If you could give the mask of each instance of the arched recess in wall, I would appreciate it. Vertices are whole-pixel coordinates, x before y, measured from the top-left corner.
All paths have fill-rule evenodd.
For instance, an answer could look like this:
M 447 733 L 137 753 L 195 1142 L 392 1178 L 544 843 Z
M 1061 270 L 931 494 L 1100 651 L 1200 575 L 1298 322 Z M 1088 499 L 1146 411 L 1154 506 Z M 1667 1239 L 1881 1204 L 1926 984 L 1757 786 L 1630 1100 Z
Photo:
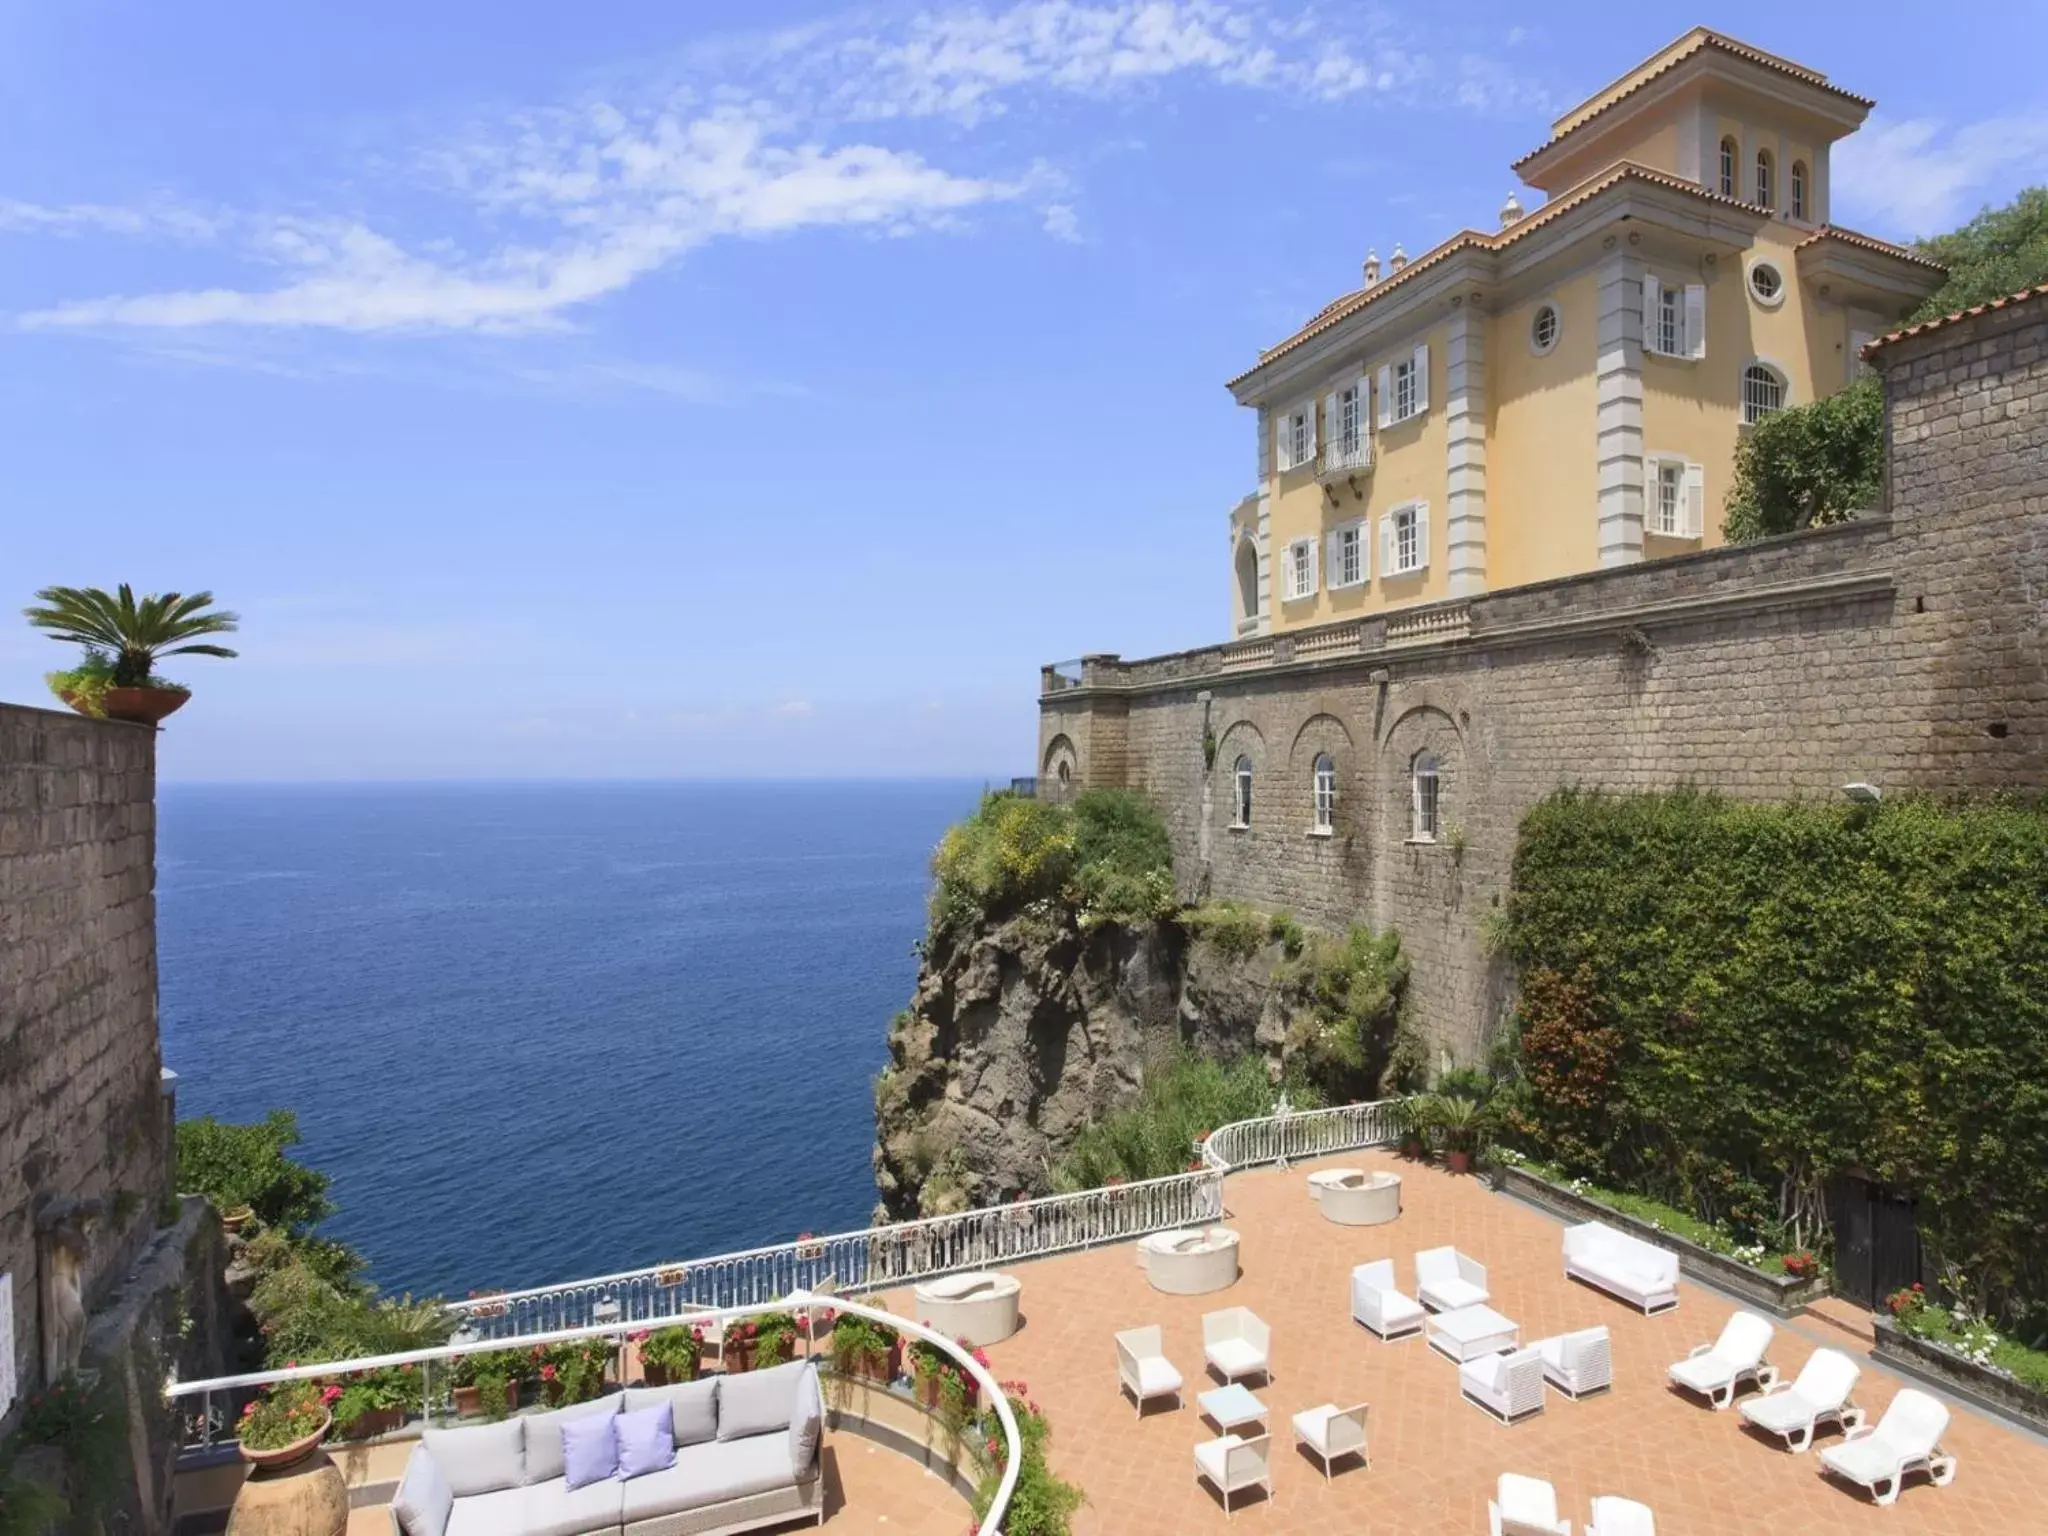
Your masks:
M 1360 762 L 1352 734 L 1340 717 L 1320 711 L 1307 717 L 1297 729 L 1290 745 L 1286 783 L 1278 801 L 1296 826 L 1320 832 L 1344 830 L 1352 820 Z M 1327 823 L 1319 813 L 1316 782 L 1318 761 L 1326 759 L 1334 772 L 1330 791 L 1333 802 L 1321 808 L 1328 813 Z
M 1233 826 L 1245 825 L 1237 813 L 1242 797 L 1239 776 L 1241 766 L 1248 764 L 1251 772 L 1253 822 L 1261 820 L 1260 812 L 1269 806 L 1271 791 L 1270 760 L 1262 733 L 1248 721 L 1239 719 L 1226 727 L 1217 737 L 1217 749 L 1211 770 L 1212 802 L 1218 809 L 1225 824 Z
M 1056 794 L 1070 794 L 1078 791 L 1080 780 L 1078 754 L 1070 738 L 1062 733 L 1055 735 L 1047 745 L 1040 768 L 1041 781 Z
M 1421 846 L 1461 841 L 1463 828 L 1473 815 L 1473 785 L 1467 772 L 1464 737 L 1452 712 L 1427 701 L 1406 709 L 1393 720 L 1381 739 L 1377 768 L 1378 790 L 1377 803 L 1383 840 L 1390 845 L 1406 843 Z
M 1241 620 L 1258 618 L 1262 608 L 1258 571 L 1258 559 L 1256 547 L 1251 537 L 1241 537 L 1238 542 L 1234 560 L 1238 616 Z

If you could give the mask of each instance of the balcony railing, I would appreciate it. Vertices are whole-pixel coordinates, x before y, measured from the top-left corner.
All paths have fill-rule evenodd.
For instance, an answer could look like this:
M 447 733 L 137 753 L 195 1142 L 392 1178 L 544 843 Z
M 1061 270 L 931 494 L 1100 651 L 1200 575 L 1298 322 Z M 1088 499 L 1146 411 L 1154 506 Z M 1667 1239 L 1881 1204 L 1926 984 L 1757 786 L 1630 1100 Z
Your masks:
M 1372 468 L 1372 441 L 1369 435 L 1362 432 L 1347 441 L 1343 433 L 1338 433 L 1322 446 L 1318 458 L 1318 475 L 1325 477 L 1333 477 L 1361 473 Z
M 1392 1107 L 1400 1100 L 1382 1100 L 1300 1112 L 1287 1111 L 1229 1124 L 1214 1131 L 1201 1146 L 1202 1161 L 1219 1174 L 1268 1163 L 1285 1162 L 1389 1144 L 1399 1138 Z
M 1041 670 L 1041 684 L 1042 694 L 1050 694 L 1082 686 L 1084 681 L 1084 665 L 1082 660 L 1075 659 L 1045 665 Z

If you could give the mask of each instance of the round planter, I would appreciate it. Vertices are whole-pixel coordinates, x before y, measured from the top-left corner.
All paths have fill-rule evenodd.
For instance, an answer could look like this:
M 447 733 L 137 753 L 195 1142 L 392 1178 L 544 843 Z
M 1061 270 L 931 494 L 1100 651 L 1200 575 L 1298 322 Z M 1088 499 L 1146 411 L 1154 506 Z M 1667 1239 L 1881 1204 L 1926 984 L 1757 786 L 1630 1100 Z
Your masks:
M 349 1522 L 348 1491 L 340 1470 L 315 1446 L 315 1454 L 303 1458 L 294 1465 L 275 1469 L 255 1468 L 238 1491 L 226 1528 L 226 1536 L 345 1536 Z
M 253 1210 L 247 1205 L 239 1205 L 221 1214 L 221 1223 L 224 1231 L 229 1234 L 238 1234 L 250 1225 L 254 1220 Z
M 1446 1161 L 1449 1172 L 1459 1175 L 1470 1173 L 1472 1153 L 1463 1150 L 1453 1150 L 1446 1153 Z
M 290 1468 L 316 1451 L 332 1427 L 331 1413 L 323 1412 L 319 1426 L 306 1436 L 281 1447 L 265 1450 L 253 1449 L 244 1444 L 239 1447 L 241 1456 L 259 1472 L 279 1472 Z
M 153 726 L 180 708 L 189 700 L 190 694 L 186 690 L 141 687 L 114 687 L 107 690 L 102 701 L 102 709 L 107 718 Z

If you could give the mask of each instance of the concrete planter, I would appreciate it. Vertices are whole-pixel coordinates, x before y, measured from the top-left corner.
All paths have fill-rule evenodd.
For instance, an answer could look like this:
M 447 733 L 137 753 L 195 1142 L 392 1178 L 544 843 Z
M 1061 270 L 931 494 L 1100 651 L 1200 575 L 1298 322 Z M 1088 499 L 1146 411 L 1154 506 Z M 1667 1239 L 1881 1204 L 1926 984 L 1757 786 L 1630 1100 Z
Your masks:
M 1822 1275 L 1801 1279 L 1765 1272 L 1617 1211 L 1597 1201 L 1511 1165 L 1499 1165 L 1494 1171 L 1495 1187 L 1573 1222 L 1598 1221 L 1678 1255 L 1681 1275 L 1704 1281 L 1734 1294 L 1749 1304 L 1783 1318 L 1794 1315 L 1810 1302 L 1827 1294 L 1827 1281 Z
M 1909 1374 L 1921 1378 L 1997 1413 L 2016 1420 L 2040 1432 L 2048 1433 L 2048 1395 L 1990 1367 L 1977 1365 L 1943 1344 L 1903 1332 L 1888 1316 L 1874 1315 L 1875 1356 Z

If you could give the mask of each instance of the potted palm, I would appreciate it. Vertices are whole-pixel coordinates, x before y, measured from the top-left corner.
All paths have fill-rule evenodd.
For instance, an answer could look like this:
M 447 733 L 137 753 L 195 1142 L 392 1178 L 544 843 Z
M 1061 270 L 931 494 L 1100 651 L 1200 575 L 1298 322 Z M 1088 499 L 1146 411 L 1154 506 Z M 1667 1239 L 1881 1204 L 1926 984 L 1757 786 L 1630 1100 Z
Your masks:
M 1447 1095 L 1438 1099 L 1432 1118 L 1443 1148 L 1448 1169 L 1455 1174 L 1469 1173 L 1472 1157 L 1482 1133 L 1484 1109 L 1478 1101 L 1466 1097 Z
M 145 595 L 140 600 L 125 582 L 111 595 L 99 588 L 49 587 L 36 593 L 38 605 L 23 610 L 30 623 L 58 640 L 80 644 L 86 652 L 80 666 L 48 675 L 51 690 L 79 713 L 155 725 L 189 699 L 189 689 L 154 673 L 158 657 L 186 654 L 231 658 L 238 653 L 200 637 L 235 632 L 239 616 L 212 608 L 212 593 Z

